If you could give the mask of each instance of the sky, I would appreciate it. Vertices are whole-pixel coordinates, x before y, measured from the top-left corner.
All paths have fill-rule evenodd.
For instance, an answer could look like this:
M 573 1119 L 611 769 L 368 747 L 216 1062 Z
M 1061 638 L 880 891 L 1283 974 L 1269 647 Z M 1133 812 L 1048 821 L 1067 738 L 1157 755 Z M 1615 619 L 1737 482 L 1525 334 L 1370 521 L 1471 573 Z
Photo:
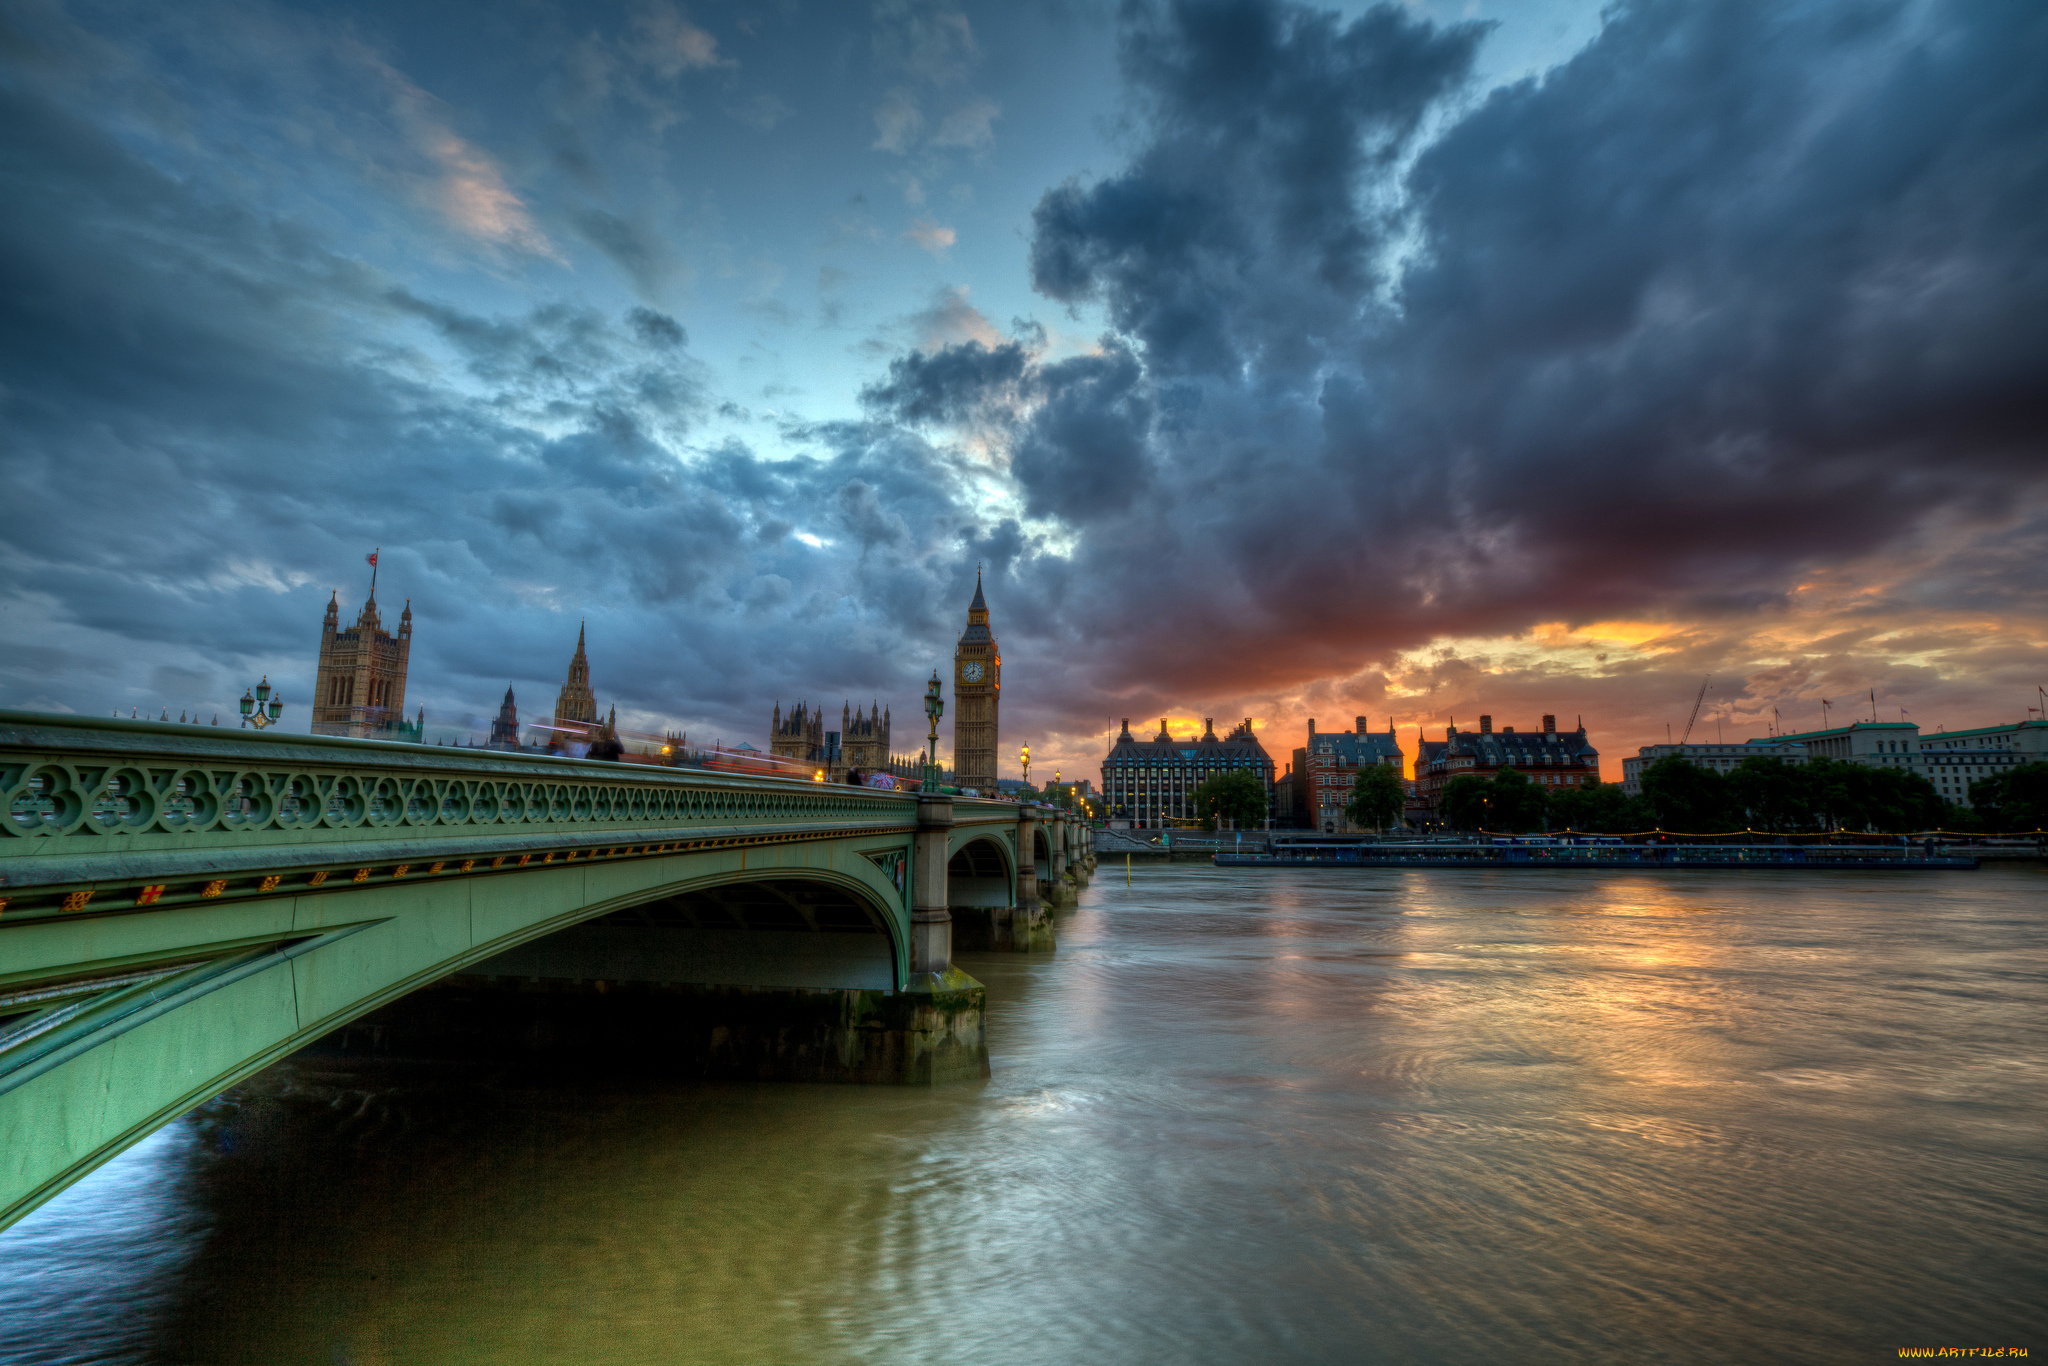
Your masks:
M 1110 731 L 1253 719 L 1280 763 L 1317 726 L 1426 727 L 1584 722 L 1607 763 L 1683 728 L 1704 681 L 1699 737 L 1737 739 L 1862 715 L 1955 729 L 2024 717 L 2048 671 L 2048 11 L 2026 0 L 1318 5 L 1283 3 L 477 4 L 9 3 L 0 31 L 0 706 L 103 714 L 221 714 L 266 675 L 303 731 L 326 602 L 359 612 L 374 548 L 387 621 L 409 598 L 416 622 L 406 701 L 455 733 L 515 688 L 523 714 L 548 711 L 586 621 L 594 690 L 629 728 L 764 745 L 772 706 L 879 702 L 905 712 L 894 747 L 915 748 L 924 679 L 947 669 L 980 566 L 1003 659 L 1002 774 L 1030 742 L 1036 775 L 1094 776 Z

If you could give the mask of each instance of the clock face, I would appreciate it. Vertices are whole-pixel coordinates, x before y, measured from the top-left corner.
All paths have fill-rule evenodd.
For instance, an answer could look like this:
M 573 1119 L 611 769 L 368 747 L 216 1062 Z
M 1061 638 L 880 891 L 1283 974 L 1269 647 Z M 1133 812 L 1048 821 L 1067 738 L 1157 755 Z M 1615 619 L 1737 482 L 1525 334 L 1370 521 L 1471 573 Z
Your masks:
M 969 661 L 962 667 L 962 677 L 964 681 L 971 683 L 978 683 L 984 678 L 984 665 L 978 661 Z

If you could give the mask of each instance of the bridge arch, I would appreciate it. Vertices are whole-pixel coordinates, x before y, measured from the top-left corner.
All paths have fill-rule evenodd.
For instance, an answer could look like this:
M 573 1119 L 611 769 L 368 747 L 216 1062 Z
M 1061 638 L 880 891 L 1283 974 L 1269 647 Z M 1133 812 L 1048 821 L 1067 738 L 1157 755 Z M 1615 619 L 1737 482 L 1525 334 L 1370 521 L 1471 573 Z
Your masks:
M 628 984 L 758 986 L 811 990 L 827 989 L 898 990 L 907 976 L 908 944 L 889 897 L 864 880 L 829 869 L 768 869 L 689 877 L 534 925 L 511 939 L 487 946 L 454 970 L 453 976 Z
M 1007 908 L 1018 903 L 1016 863 L 1013 851 L 999 834 L 980 831 L 960 840 L 950 854 L 948 865 L 948 900 L 950 906 L 958 908 Z
M 632 983 L 763 992 L 758 1033 L 789 1032 L 793 1003 L 811 1002 L 806 1045 L 818 1076 L 829 1077 L 852 998 L 897 1000 L 908 978 L 908 829 L 801 845 L 706 848 L 607 860 L 608 846 L 566 860 L 441 879 L 404 865 L 377 864 L 360 883 L 345 873 L 309 893 L 306 874 L 265 874 L 249 884 L 294 881 L 290 892 L 150 910 L 13 922 L 6 937 L 19 965 L 48 960 L 36 974 L 0 974 L 0 1022 L 0 1228 L 161 1126 L 296 1050 L 450 978 L 534 977 L 569 986 Z M 667 996 L 660 1019 L 704 1027 L 706 1006 Z M 95 935 L 79 942 L 130 949 L 116 958 L 80 954 L 64 937 L 90 923 Z M 871 1067 L 858 1080 L 918 1080 Z M 732 928 L 707 930 L 708 917 L 719 907 Z

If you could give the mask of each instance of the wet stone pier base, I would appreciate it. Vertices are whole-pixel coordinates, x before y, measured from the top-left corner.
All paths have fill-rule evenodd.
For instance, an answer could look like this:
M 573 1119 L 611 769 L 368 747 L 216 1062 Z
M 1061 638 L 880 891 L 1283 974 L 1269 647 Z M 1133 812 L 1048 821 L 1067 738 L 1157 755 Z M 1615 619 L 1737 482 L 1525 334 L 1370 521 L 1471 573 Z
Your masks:
M 1056 947 L 1054 920 L 1048 909 L 1042 903 L 1036 906 L 1011 908 L 985 907 L 952 909 L 954 947 L 959 950 L 1006 952 L 1053 952 Z

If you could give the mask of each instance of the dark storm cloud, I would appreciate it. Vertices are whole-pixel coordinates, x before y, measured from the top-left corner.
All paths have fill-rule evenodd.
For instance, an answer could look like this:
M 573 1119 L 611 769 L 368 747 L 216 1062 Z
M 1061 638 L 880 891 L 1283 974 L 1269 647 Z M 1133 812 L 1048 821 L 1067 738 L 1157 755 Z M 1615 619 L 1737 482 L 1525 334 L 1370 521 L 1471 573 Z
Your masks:
M 1037 210 L 1031 258 L 1039 289 L 1059 301 L 1099 300 L 1142 361 L 1142 373 L 1108 383 L 1086 367 L 1028 372 L 1042 415 L 1016 443 L 1015 471 L 1038 509 L 1087 527 L 1075 567 L 1116 590 L 1089 619 L 1128 644 L 1102 683 L 1183 696 L 1306 682 L 1438 636 L 1519 630 L 1537 621 L 1783 601 L 1802 565 L 1877 551 L 1944 509 L 1997 521 L 2039 500 L 2048 481 L 2048 81 L 2048 16 L 2030 6 L 1634 4 L 1612 10 L 1600 38 L 1563 68 L 1491 94 L 1399 171 L 1416 134 L 1466 71 L 1477 31 L 1433 28 L 1385 6 L 1349 23 L 1298 6 L 1245 0 L 1143 11 L 1128 24 L 1123 55 L 1146 135 L 1121 172 L 1049 191 Z M 2006 584 L 2008 610 L 2039 606 L 2038 574 Z M 1216 650 L 1220 607 L 1234 647 Z
M 965 425 L 982 419 L 990 405 L 1014 399 L 1016 387 L 1024 376 L 1029 360 L 1025 347 L 1015 342 L 989 347 L 975 340 L 939 348 L 929 355 L 919 350 L 890 363 L 888 380 L 864 388 L 861 400 L 894 420 L 914 426 L 933 424 Z
M 1122 510 L 1145 494 L 1151 475 L 1152 400 L 1135 355 L 1127 347 L 1111 343 L 1098 355 L 1078 357 L 1042 367 L 1036 377 L 1044 396 L 1017 441 L 1011 469 L 1025 494 L 1027 512 L 1082 526 Z
M 1088 187 L 1070 183 L 1048 194 L 1037 208 L 1031 258 L 1036 287 L 1061 302 L 1102 298 L 1117 326 L 1144 343 L 1149 360 L 1166 370 L 1223 373 L 1268 354 L 1283 362 L 1307 358 L 1295 341 L 1344 329 L 1381 273 L 1377 257 L 1389 224 L 1365 206 L 1371 176 L 1399 157 L 1432 104 L 1463 79 L 1484 29 L 1471 24 L 1443 31 L 1384 5 L 1347 24 L 1331 13 L 1272 3 L 1186 4 L 1137 18 L 1124 37 L 1123 67 L 1141 95 L 1153 137 L 1125 171 Z

